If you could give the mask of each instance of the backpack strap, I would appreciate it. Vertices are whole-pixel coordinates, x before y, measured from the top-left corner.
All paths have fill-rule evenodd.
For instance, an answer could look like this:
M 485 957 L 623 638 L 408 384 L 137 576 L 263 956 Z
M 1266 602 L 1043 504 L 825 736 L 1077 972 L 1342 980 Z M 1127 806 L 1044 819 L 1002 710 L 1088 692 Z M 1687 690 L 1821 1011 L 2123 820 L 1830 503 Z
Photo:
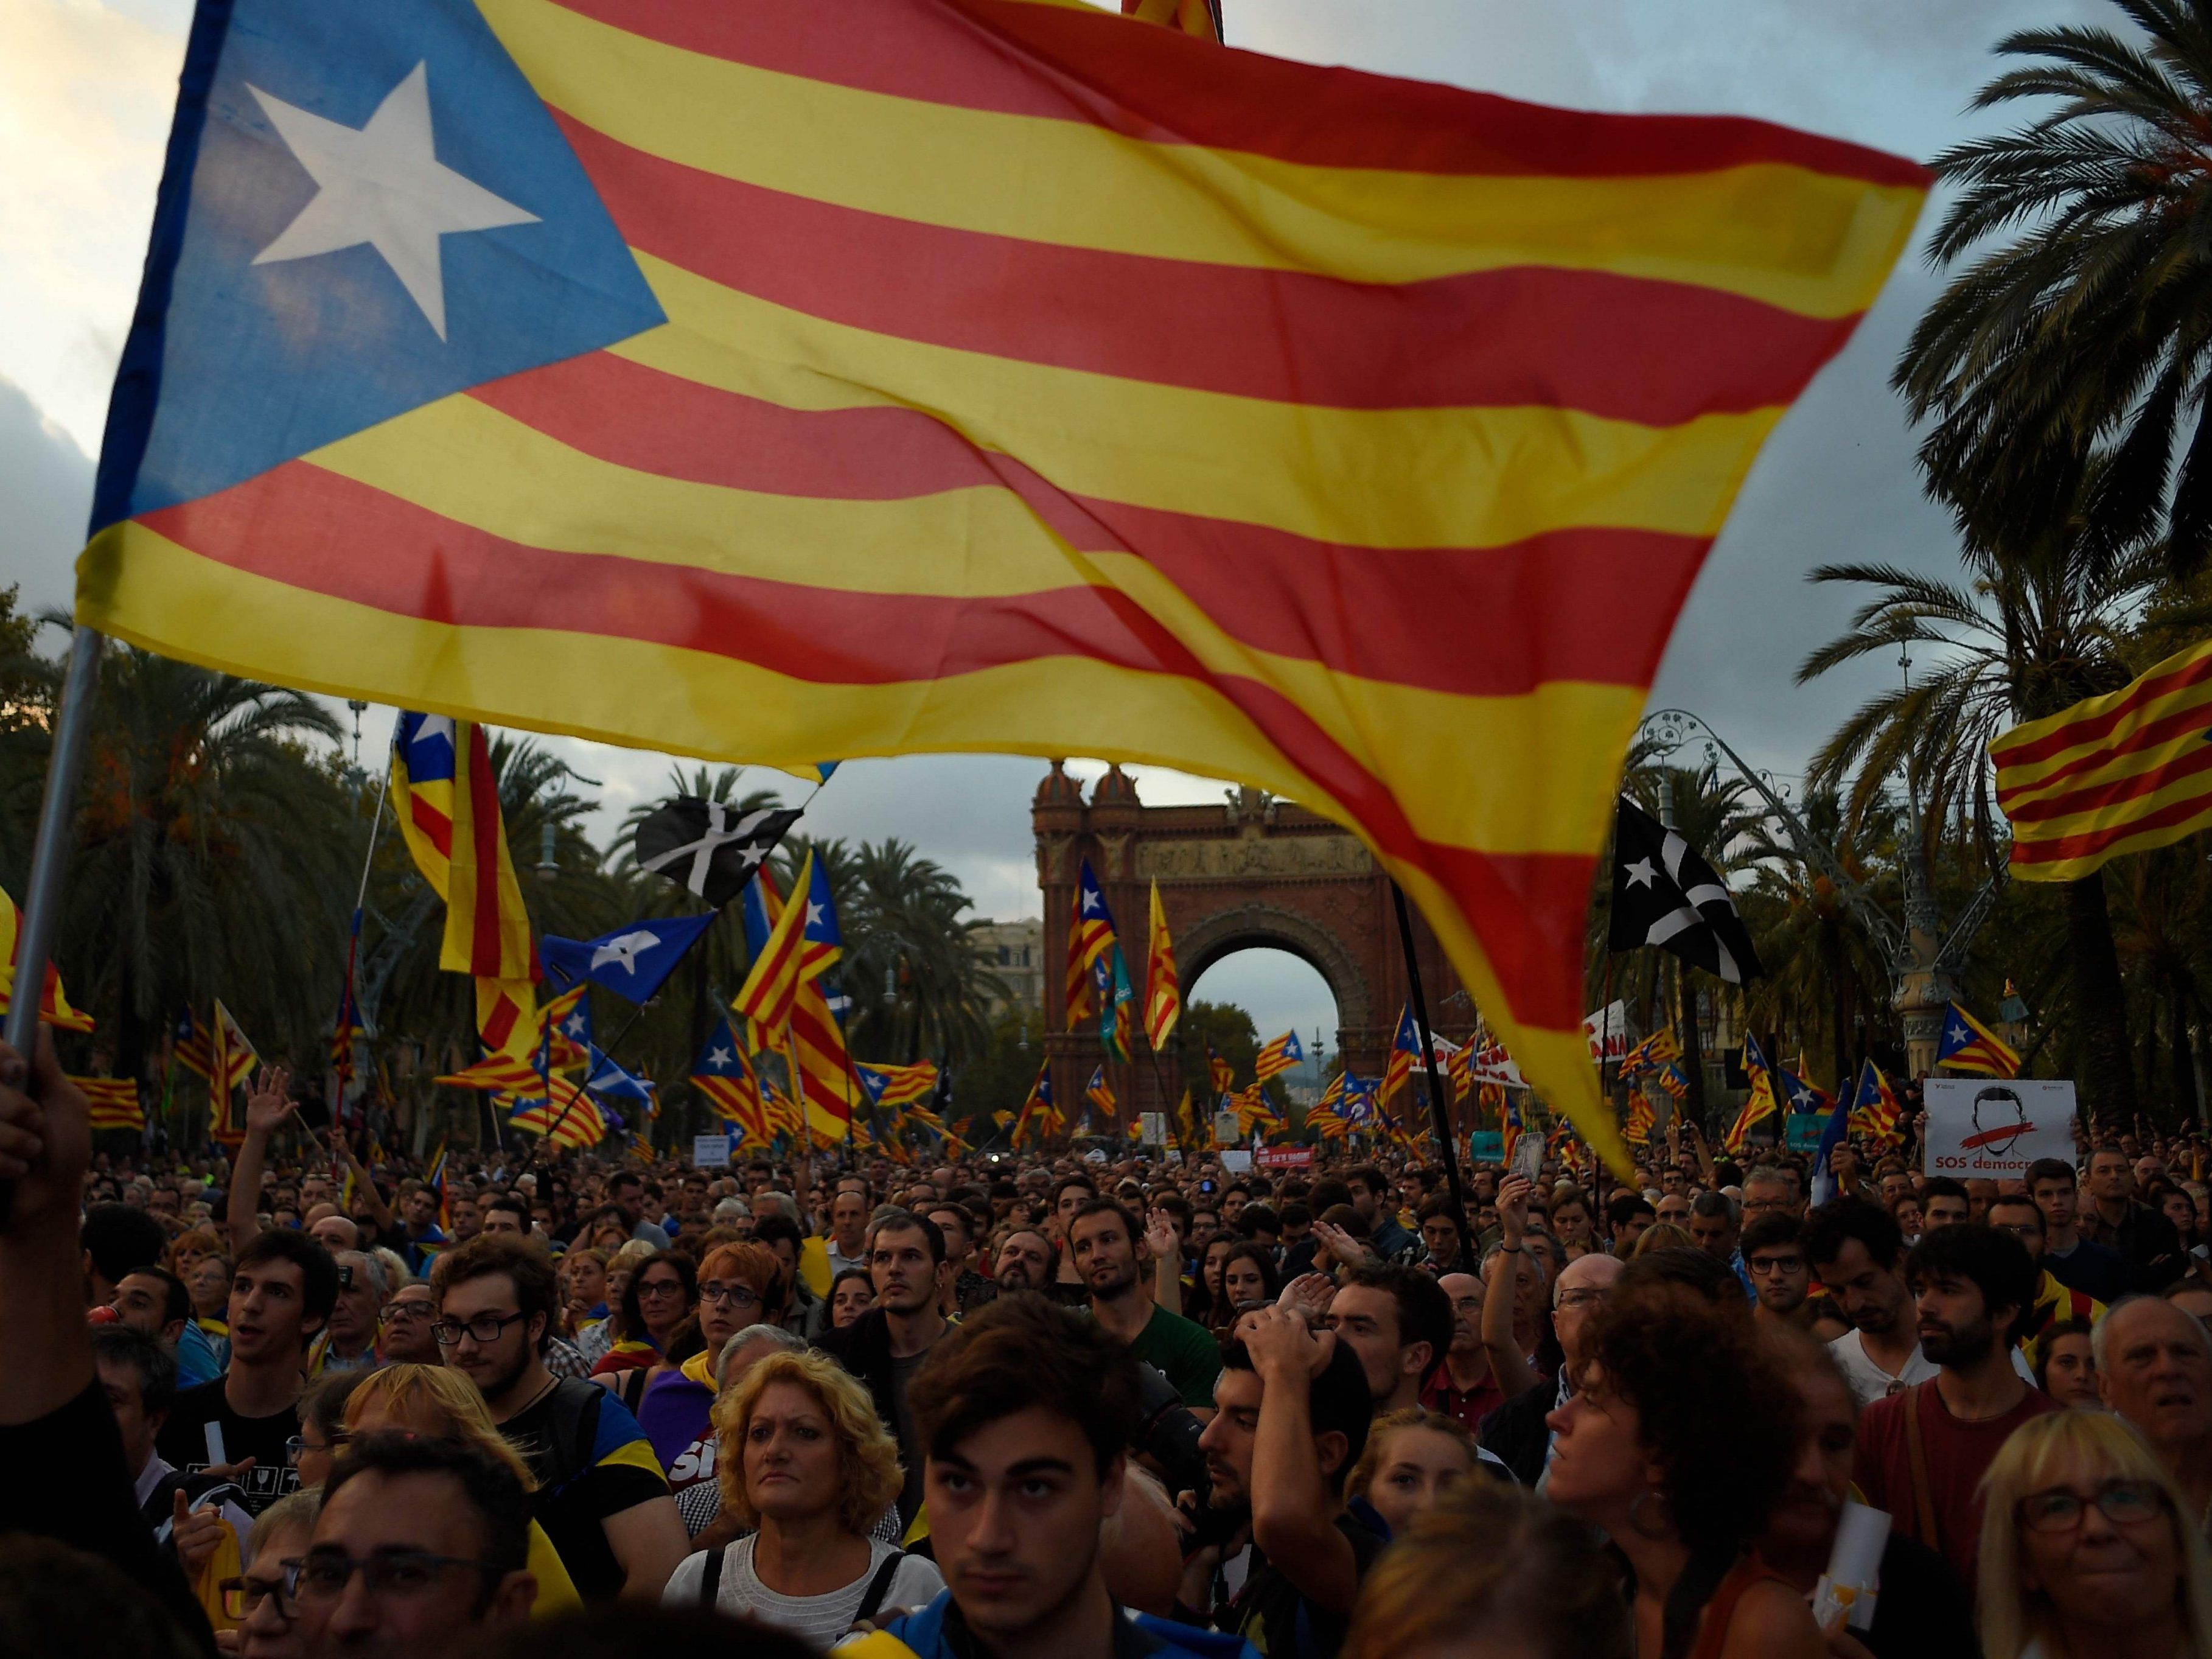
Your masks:
M 706 1552 L 698 1605 L 708 1611 L 715 1610 L 727 1546 Z
M 1920 1540 L 1938 1552 L 1942 1550 L 1939 1517 L 1929 1479 L 1921 1417 L 1924 1391 L 1934 1385 L 1929 1381 L 1909 1387 L 1903 1396 L 1910 1474 Z
M 893 1581 L 904 1559 L 904 1552 L 894 1549 L 879 1565 L 870 1581 L 854 1615 L 854 1622 L 858 1623 L 872 1620 L 883 1604 L 890 1591 Z

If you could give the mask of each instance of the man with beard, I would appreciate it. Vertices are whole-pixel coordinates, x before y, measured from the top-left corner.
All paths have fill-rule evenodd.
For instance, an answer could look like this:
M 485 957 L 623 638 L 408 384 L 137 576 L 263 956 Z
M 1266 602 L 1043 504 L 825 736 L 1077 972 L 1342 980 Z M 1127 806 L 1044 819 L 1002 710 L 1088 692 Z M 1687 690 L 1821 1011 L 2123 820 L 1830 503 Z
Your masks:
M 2212 1337 L 2198 1320 L 2164 1298 L 2141 1295 L 2122 1298 L 2098 1322 L 2092 1339 L 2099 1388 L 2104 1404 L 2141 1431 L 2176 1477 L 2197 1517 L 2212 1511 Z
M 530 1466 L 538 1483 L 534 1514 L 586 1601 L 605 1601 L 617 1595 L 656 1599 L 690 1545 L 659 1465 L 634 1416 L 609 1390 L 585 1379 L 554 1376 L 543 1360 L 559 1302 L 553 1269 L 541 1248 L 511 1238 L 480 1237 L 439 1257 L 431 1279 L 441 1311 L 432 1333 L 447 1363 L 476 1383 L 501 1433 Z
M 1345 1510 L 1344 1484 L 1367 1440 L 1372 1414 L 1368 1381 L 1356 1355 L 1331 1332 L 1310 1332 L 1301 1313 L 1277 1305 L 1240 1316 L 1215 1390 L 1216 1413 L 1199 1441 L 1208 1467 L 1210 1511 L 1200 1534 L 1224 1541 L 1203 1544 L 1187 1558 L 1179 1606 L 1210 1612 L 1214 1628 L 1243 1636 L 1272 1659 L 1333 1659 L 1343 1642 L 1360 1583 L 1384 1541 Z M 1241 1554 L 1245 1568 L 1232 1594 L 1228 1567 Z
M 933 1221 L 896 1211 L 876 1221 L 865 1243 L 876 1302 L 849 1326 L 823 1331 L 816 1344 L 867 1386 L 880 1420 L 898 1443 L 904 1480 L 898 1502 L 901 1526 L 911 1522 L 922 1498 L 923 1449 L 908 1400 L 909 1385 L 927 1355 L 950 1327 L 939 1310 L 950 1273 L 943 1234 Z
M 1939 1550 L 1968 1586 L 1974 1584 L 1981 1521 L 1980 1480 L 2014 1428 L 2058 1407 L 2020 1376 L 2013 1364 L 2014 1330 L 2030 1308 L 2038 1278 L 2034 1264 L 2017 1238 L 1984 1224 L 1957 1224 L 1927 1233 L 1905 1262 L 1905 1276 L 1914 1296 L 1920 1348 L 1936 1375 L 1866 1407 L 1856 1459 L 1856 1480 L 1869 1505 L 1889 1511 L 1894 1528 Z
M 1001 1245 L 993 1279 L 1001 1293 L 1019 1290 L 1048 1291 L 1055 1280 L 1058 1255 L 1051 1242 L 1043 1233 L 1024 1228 L 1010 1234 Z
M 1047 1654 L 1083 1659 L 1252 1659 L 1251 1650 L 1212 1634 L 1118 1607 L 1105 1580 L 1101 1530 L 1122 1509 L 1127 1446 L 1139 1423 L 1140 1391 L 1136 1366 L 1124 1345 L 1079 1315 L 1031 1297 L 1006 1297 L 980 1310 L 936 1347 L 914 1382 L 913 1409 L 927 1455 L 926 1484 L 933 1552 L 948 1588 L 933 1602 L 838 1650 L 841 1655 L 942 1659 Z
M 999 1288 L 970 1265 L 975 1222 L 965 1208 L 957 1203 L 940 1200 L 924 1212 L 939 1229 L 946 1243 L 948 1278 L 941 1309 L 948 1316 L 969 1315 L 995 1298 Z
M 1141 1285 L 1137 1246 L 1139 1229 L 1132 1213 L 1115 1200 L 1096 1198 L 1080 1206 L 1068 1224 L 1071 1252 L 1089 1295 L 1091 1313 L 1102 1327 L 1127 1344 L 1135 1358 L 1164 1373 L 1189 1407 L 1203 1411 L 1212 1406 L 1214 1382 L 1222 1365 L 1218 1344 L 1202 1326 L 1164 1310 Z
M 1803 1436 L 1791 1478 L 1757 1541 L 1759 1559 L 1802 1593 L 1811 1595 L 1829 1563 L 1843 1504 L 1850 1496 L 1858 1432 L 1856 1401 L 1826 1345 L 1797 1329 L 1770 1326 L 1765 1340 L 1785 1367 L 1802 1403 Z M 1964 1656 L 1978 1651 L 1972 1608 L 1962 1585 L 1943 1559 L 1925 1545 L 1893 1530 L 1879 1565 L 1878 1596 L 1870 1628 L 1845 1634 L 1877 1659 L 1925 1655 Z
M 1816 1208 L 1808 1218 L 1805 1238 L 1807 1254 L 1823 1285 L 1853 1328 L 1829 1346 L 1862 1407 L 1935 1376 L 1936 1366 L 1923 1355 L 1911 1316 L 1912 1293 L 1901 1271 L 1905 1249 L 1899 1224 L 1886 1208 L 1863 1199 L 1845 1197 Z

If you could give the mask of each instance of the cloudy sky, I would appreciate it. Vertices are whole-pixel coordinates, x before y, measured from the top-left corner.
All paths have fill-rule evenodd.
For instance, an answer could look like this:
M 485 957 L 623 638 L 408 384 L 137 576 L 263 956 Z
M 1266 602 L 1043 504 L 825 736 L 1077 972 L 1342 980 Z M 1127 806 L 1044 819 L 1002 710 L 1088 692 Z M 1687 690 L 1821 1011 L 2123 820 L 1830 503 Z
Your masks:
M 1990 48 L 2010 30 L 2073 21 L 2119 21 L 2115 8 L 2087 0 L 1567 0 L 1542 7 L 1504 0 L 1226 0 L 1232 40 L 1253 49 L 1586 108 L 1753 114 L 1924 159 L 1974 129 L 1965 106 L 1990 69 Z M 111 374 L 130 317 L 190 7 L 185 0 L 0 0 L 0 582 L 19 582 L 33 605 L 66 604 Z M 1951 563 L 1948 529 L 1915 488 L 1910 440 L 1886 374 L 1936 279 L 1917 257 L 1903 266 L 1846 352 L 1828 368 L 1767 446 L 1680 621 L 1651 705 L 1694 709 L 1753 762 L 1785 777 L 1880 673 L 1795 688 L 1790 675 L 1804 652 L 1844 625 L 1849 597 L 1807 586 L 1802 573 L 1820 562 L 1871 557 L 1939 570 Z M 842 770 L 809 815 L 824 835 L 905 837 L 958 873 L 986 915 L 1037 913 L 1026 806 L 1042 766 L 1024 758 L 922 758 L 856 763 Z M 1334 1029 L 1334 1009 L 1317 975 L 1276 952 L 1231 957 L 1207 976 L 1202 993 L 1244 1002 L 1263 1030 Z M 563 745 L 581 771 L 604 781 L 610 820 L 631 801 L 663 792 L 666 758 L 578 744 Z M 1218 799 L 1218 783 L 1147 772 L 1139 785 L 1150 800 Z M 373 714 L 374 744 L 389 722 Z

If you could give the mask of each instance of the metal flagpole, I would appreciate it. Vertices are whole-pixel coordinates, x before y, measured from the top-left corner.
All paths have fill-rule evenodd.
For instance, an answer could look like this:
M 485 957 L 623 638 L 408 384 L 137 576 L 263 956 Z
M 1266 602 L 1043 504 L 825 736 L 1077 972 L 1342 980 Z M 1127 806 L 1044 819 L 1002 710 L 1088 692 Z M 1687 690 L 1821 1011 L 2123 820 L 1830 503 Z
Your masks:
M 71 847 L 74 798 L 89 733 L 105 636 L 81 624 L 75 628 L 55 728 L 30 875 L 23 905 L 11 1000 L 4 1029 L 5 1041 L 28 1061 L 34 1058 L 45 976 Z M 0 1224 L 12 1212 L 15 1183 L 0 1181 Z
M 1393 880 L 1391 884 L 1396 918 L 1409 978 L 1409 992 L 1426 1073 L 1436 1131 L 1441 1145 L 1449 1196 L 1462 1238 L 1472 1237 L 1468 1225 L 1447 1103 L 1434 1052 L 1424 988 L 1407 905 L 1402 889 Z

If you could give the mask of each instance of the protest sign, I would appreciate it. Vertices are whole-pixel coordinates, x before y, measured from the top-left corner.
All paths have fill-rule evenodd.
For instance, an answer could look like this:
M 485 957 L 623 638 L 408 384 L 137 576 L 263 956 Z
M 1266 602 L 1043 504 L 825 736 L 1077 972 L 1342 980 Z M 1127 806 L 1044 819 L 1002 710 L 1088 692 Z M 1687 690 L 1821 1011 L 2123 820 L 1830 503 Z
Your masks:
M 727 1134 L 707 1134 L 694 1136 L 692 1163 L 701 1169 L 726 1167 L 730 1161 L 731 1139 Z
M 2072 1125 L 2075 1109 L 2075 1086 L 2070 1079 L 1929 1078 L 1923 1085 L 1928 1117 L 1923 1172 L 1962 1178 L 2022 1176 L 2035 1159 L 2051 1157 L 2072 1164 L 2075 1155 Z

